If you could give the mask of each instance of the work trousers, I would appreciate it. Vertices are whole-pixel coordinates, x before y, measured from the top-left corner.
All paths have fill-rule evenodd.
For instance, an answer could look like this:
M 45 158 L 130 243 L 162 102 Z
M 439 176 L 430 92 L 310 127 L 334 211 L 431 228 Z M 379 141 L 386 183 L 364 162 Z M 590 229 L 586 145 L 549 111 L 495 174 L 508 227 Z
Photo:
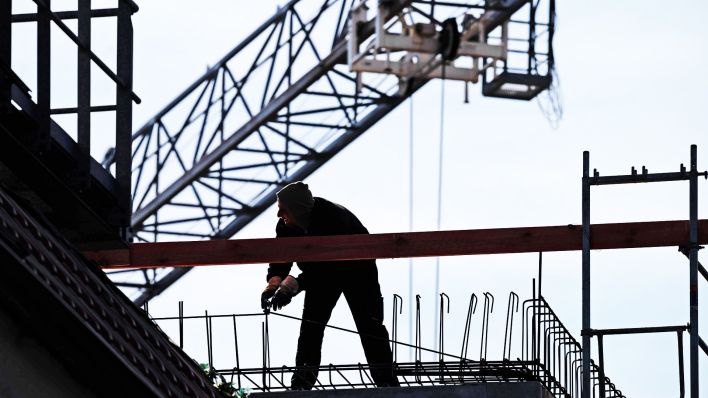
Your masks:
M 389 344 L 389 335 L 383 323 L 383 301 L 375 267 L 360 266 L 349 270 L 341 270 L 337 276 L 328 273 L 326 281 L 316 275 L 308 275 L 308 286 L 305 292 L 304 305 L 296 358 L 297 371 L 292 375 L 292 389 L 311 389 L 316 382 L 321 358 L 321 349 L 325 327 L 339 298 L 343 294 L 352 313 L 371 372 L 371 376 L 378 387 L 399 386 L 398 380 L 393 373 L 392 354 Z

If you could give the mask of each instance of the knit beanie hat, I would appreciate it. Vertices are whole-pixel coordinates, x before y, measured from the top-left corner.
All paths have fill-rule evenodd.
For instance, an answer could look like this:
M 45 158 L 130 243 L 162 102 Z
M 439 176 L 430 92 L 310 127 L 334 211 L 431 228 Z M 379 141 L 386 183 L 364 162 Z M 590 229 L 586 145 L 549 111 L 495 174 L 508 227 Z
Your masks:
M 286 186 L 279 191 L 276 195 L 280 203 L 290 214 L 294 219 L 295 223 L 299 225 L 300 227 L 305 228 L 309 225 L 311 211 L 314 206 L 314 199 L 312 194 L 307 185 L 301 181 L 297 181 Z

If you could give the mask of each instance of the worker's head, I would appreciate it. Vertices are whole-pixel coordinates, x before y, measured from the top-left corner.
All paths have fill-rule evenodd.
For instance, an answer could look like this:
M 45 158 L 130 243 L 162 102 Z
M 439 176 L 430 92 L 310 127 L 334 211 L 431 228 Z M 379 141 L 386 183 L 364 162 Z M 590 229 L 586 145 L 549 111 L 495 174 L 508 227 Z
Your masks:
M 293 226 L 297 225 L 302 228 L 306 228 L 309 223 L 310 213 L 314 205 L 314 198 L 308 187 L 308 185 L 300 181 L 289 184 L 277 193 L 278 205 L 278 211 L 277 216 L 283 220 L 286 225 Z

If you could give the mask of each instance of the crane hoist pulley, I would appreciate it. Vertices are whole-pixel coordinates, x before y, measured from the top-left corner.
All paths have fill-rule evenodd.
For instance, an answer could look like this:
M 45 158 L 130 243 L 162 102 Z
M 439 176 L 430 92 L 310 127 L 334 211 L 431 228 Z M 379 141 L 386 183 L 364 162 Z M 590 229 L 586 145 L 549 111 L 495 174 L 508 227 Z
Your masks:
M 358 27 L 367 21 L 369 10 L 366 1 L 362 1 L 352 11 L 350 21 L 348 55 L 348 63 L 350 70 L 359 76 L 363 73 L 392 74 L 398 76 L 400 89 L 403 94 L 412 79 L 425 79 L 440 78 L 477 83 L 483 71 L 507 59 L 508 20 L 501 25 L 501 37 L 494 45 L 487 42 L 488 34 L 487 30 L 492 21 L 485 14 L 481 16 L 465 13 L 460 23 L 454 18 L 449 18 L 439 23 L 414 21 L 410 4 L 397 13 L 391 13 L 391 1 L 379 1 L 376 10 L 375 34 L 366 40 L 359 39 Z

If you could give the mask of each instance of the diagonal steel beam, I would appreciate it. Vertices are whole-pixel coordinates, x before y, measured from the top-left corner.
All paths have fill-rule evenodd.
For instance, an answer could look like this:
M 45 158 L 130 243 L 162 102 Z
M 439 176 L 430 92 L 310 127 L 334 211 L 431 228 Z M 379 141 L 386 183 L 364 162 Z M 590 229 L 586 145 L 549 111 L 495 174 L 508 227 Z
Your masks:
M 347 75 L 335 69 L 336 65 L 346 63 L 346 41 L 340 41 L 326 57 L 284 92 L 275 98 L 210 153 L 204 156 L 183 175 L 154 197 L 151 202 L 135 211 L 131 223 L 136 230 L 140 230 L 145 221 L 158 213 L 160 209 L 171 204 L 172 200 L 190 185 L 209 174 L 212 167 L 257 131 L 262 128 L 272 129 L 270 123 L 279 120 L 279 112 L 285 109 L 300 96 L 318 92 L 311 86 L 332 73 L 347 78 Z M 222 239 L 230 237 L 264 211 L 274 202 L 276 191 L 281 184 L 305 178 L 324 164 L 427 82 L 425 79 L 414 82 L 410 91 L 401 96 L 387 96 L 381 92 L 381 102 L 362 119 L 353 123 L 344 131 L 327 147 L 306 160 L 304 164 L 282 181 L 270 185 L 255 198 L 253 203 L 249 202 L 229 224 L 213 232 L 212 239 Z M 285 17 L 285 13 L 299 1 L 295 0 L 290 2 L 211 69 L 200 79 L 144 127 L 135 134 L 135 138 L 150 131 L 152 125 L 169 111 L 174 108 L 205 80 L 209 79 L 236 54 L 270 26 Z M 178 268 L 170 271 L 159 280 L 148 283 L 136 303 L 141 304 L 160 293 L 187 272 L 190 268 Z M 484 19 L 488 32 L 499 25 L 526 4 L 529 0 L 511 0 L 503 10 L 487 10 Z M 360 37 L 368 37 L 374 32 L 374 20 L 359 27 Z M 399 0 L 390 9 L 391 15 L 397 13 L 411 2 L 408 0 Z M 345 93 L 341 98 L 349 98 Z M 339 95 L 335 89 L 334 95 Z
M 697 262 L 697 265 L 698 271 L 704 278 L 708 283 L 708 270 L 699 262 Z M 688 258 L 689 256 L 689 251 L 687 247 L 681 247 L 679 250 Z
M 331 53 L 306 74 L 291 86 L 281 95 L 277 97 L 226 140 L 211 152 L 202 157 L 195 165 L 156 197 L 148 204 L 134 212 L 131 223 L 134 227 L 138 227 L 149 217 L 156 212 L 195 180 L 208 172 L 209 168 L 219 161 L 252 133 L 269 121 L 274 120 L 278 112 L 285 107 L 336 66 L 346 61 L 347 51 L 347 42 L 340 42 Z M 363 28 L 363 35 L 370 35 L 374 29 L 373 20 Z M 401 10 L 406 2 L 400 2 L 397 7 L 390 10 L 392 15 Z M 177 104 L 173 102 L 169 108 L 173 107 Z M 195 83 L 195 87 L 199 85 Z

